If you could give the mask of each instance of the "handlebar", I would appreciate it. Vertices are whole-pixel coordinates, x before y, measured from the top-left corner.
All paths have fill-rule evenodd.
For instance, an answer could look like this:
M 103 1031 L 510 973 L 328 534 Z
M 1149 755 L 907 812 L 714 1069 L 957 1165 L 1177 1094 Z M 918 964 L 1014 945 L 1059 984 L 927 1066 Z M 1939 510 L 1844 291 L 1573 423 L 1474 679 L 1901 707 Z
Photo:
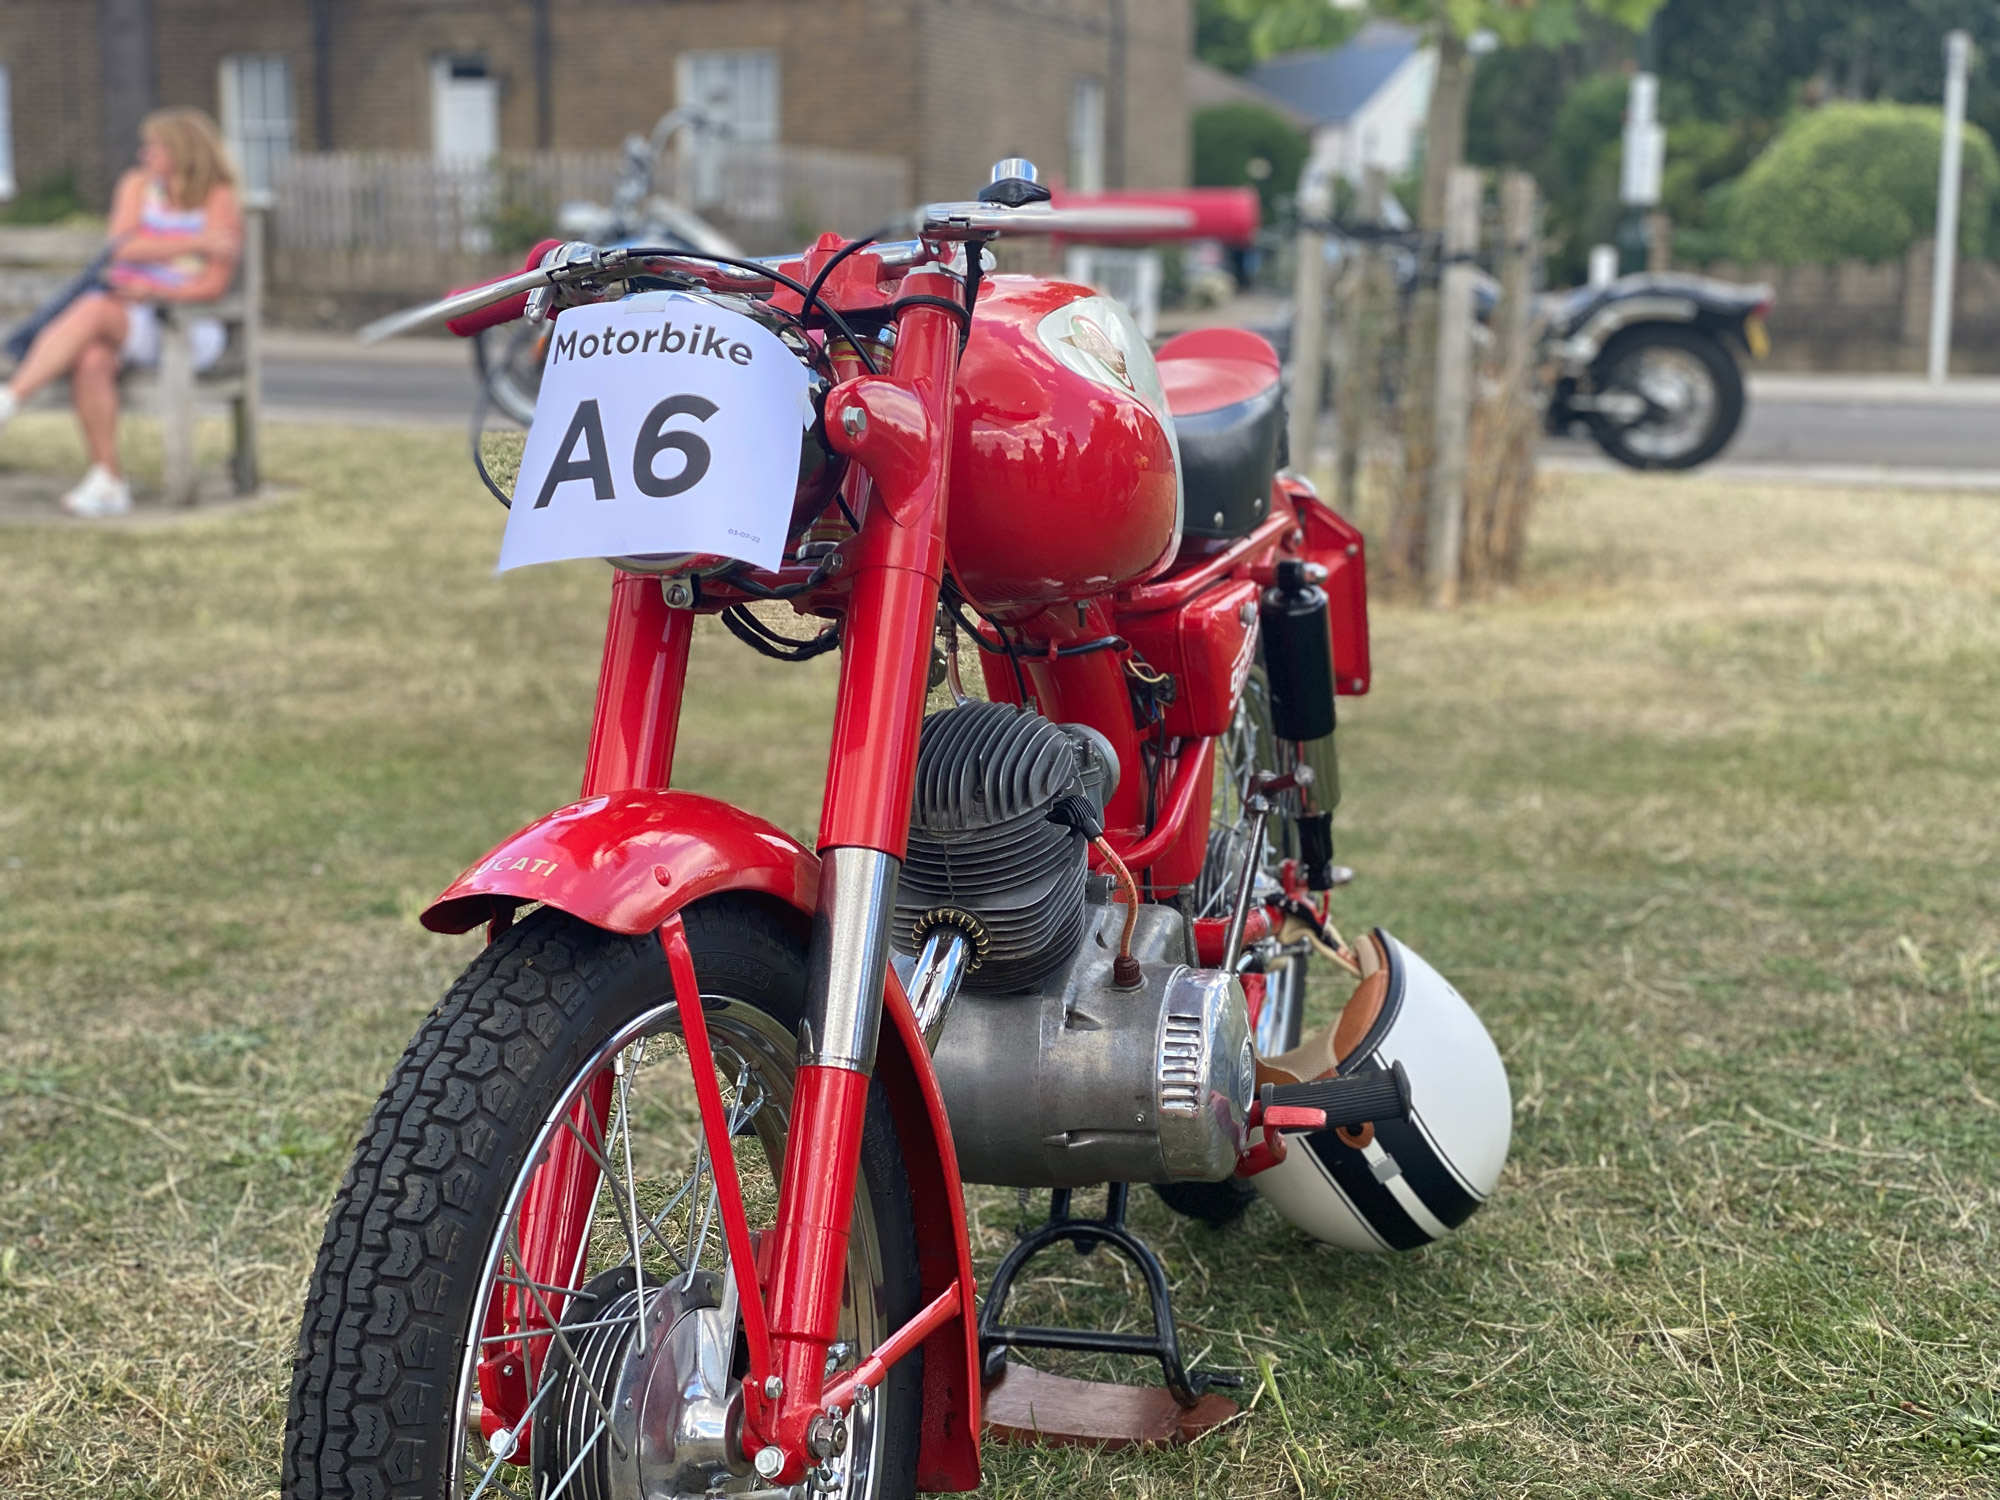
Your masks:
M 522 316 L 534 291 L 576 283 L 621 281 L 641 276 L 669 274 L 691 277 L 717 290 L 767 291 L 779 283 L 746 266 L 725 265 L 702 257 L 643 247 L 605 250 L 548 241 L 536 246 L 526 269 L 372 321 L 356 333 L 357 341 L 368 345 L 441 322 L 462 337 Z M 915 239 L 881 244 L 871 250 L 885 268 L 909 268 L 945 259 L 942 245 L 987 241 L 1007 235 L 1116 236 L 1128 241 L 1140 235 L 1161 238 L 1189 237 L 1201 231 L 1197 215 L 1189 209 L 1165 205 L 1051 207 L 1035 203 L 1016 208 L 974 201 L 926 205 L 914 215 Z M 762 258 L 753 263 L 777 271 L 782 265 L 803 258 L 801 254 Z

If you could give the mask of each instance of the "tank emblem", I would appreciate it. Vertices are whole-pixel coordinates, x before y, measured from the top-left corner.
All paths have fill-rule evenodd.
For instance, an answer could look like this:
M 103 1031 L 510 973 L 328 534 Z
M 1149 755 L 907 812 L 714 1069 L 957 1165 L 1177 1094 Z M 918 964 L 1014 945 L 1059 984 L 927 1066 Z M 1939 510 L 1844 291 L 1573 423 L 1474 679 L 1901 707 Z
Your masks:
M 1076 316 L 1073 321 L 1071 333 L 1062 337 L 1061 341 L 1097 359 L 1128 389 L 1137 393 L 1137 387 L 1130 374 L 1126 354 L 1097 323 L 1085 316 Z

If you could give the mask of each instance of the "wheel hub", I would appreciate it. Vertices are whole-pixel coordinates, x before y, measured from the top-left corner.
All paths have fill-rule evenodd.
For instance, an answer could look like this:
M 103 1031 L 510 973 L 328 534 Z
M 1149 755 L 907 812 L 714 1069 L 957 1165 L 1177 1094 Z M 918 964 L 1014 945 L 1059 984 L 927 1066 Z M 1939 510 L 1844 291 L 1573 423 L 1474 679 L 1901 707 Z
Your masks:
M 594 1278 L 563 1319 L 566 1325 L 585 1325 L 566 1335 L 571 1356 L 559 1345 L 550 1352 L 549 1416 L 535 1421 L 534 1457 L 535 1494 L 591 1500 L 667 1500 L 702 1495 L 750 1469 L 735 1457 L 733 1430 L 740 1416 L 731 1370 L 736 1318 L 734 1287 L 714 1271 L 699 1270 L 644 1287 L 644 1330 L 639 1325 L 640 1294 L 629 1264 Z

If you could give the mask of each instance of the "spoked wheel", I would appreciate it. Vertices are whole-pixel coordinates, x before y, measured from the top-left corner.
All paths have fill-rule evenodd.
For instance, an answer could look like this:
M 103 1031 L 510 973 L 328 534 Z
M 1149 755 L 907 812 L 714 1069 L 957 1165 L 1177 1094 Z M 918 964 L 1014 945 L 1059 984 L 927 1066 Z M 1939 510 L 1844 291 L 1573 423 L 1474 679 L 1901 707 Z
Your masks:
M 734 1450 L 734 1406 L 747 1362 L 719 1211 L 668 970 L 657 938 L 612 935 L 545 907 L 489 945 L 423 1025 L 378 1105 L 337 1197 L 311 1283 L 295 1364 L 284 1457 L 285 1496 L 640 1500 L 769 1489 Z M 750 1225 L 773 1223 L 790 1122 L 806 970 L 803 924 L 754 899 L 725 896 L 684 914 Z M 828 1368 L 854 1363 L 915 1312 L 918 1284 L 910 1192 L 888 1110 L 877 1090 L 870 1096 L 839 1332 Z M 914 1493 L 921 1365 L 913 1354 L 852 1417 L 847 1446 L 794 1493 L 899 1500 Z
M 494 407 L 522 427 L 531 425 L 543 374 L 551 325 L 519 322 L 481 330 L 473 340 L 476 369 Z
M 1745 397 L 1741 371 L 1727 349 L 1710 336 L 1679 326 L 1650 326 L 1630 331 L 1614 340 L 1597 363 L 1597 382 L 1604 407 L 1587 415 L 1593 437 L 1610 458 L 1637 469 L 1685 469 L 1715 456 L 1735 434 L 1744 413 Z M 1630 410 L 1611 410 L 1614 401 Z
M 1259 771 L 1287 769 L 1290 761 L 1271 731 L 1269 687 L 1262 667 L 1252 668 L 1234 722 L 1218 747 L 1207 857 L 1194 893 L 1194 915 L 1205 920 L 1229 917 L 1246 861 L 1256 854 L 1261 860 L 1252 902 L 1278 889 L 1278 868 L 1284 859 L 1297 856 L 1295 827 L 1282 807 L 1267 820 L 1261 849 L 1252 851 L 1252 821 L 1246 806 L 1251 779 Z M 1254 1035 L 1257 1052 L 1266 1058 L 1288 1051 L 1299 1043 L 1305 998 L 1306 958 L 1292 954 L 1267 972 L 1265 994 Z M 1156 1194 L 1174 1211 L 1218 1226 L 1240 1217 L 1258 1196 L 1253 1183 L 1232 1177 L 1216 1183 L 1193 1182 L 1155 1185 Z

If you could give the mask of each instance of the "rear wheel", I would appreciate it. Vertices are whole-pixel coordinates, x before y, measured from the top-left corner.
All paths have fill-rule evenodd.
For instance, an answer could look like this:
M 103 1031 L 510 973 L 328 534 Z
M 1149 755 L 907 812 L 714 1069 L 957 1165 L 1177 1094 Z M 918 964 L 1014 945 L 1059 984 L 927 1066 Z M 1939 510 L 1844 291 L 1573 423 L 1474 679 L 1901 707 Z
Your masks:
M 1252 821 L 1246 807 L 1251 778 L 1260 771 L 1277 770 L 1290 762 L 1271 729 L 1269 687 L 1261 666 L 1249 674 L 1234 723 L 1218 748 L 1208 854 L 1192 900 L 1198 919 L 1228 918 L 1240 884 L 1245 861 L 1254 853 L 1260 858 L 1257 891 L 1276 892 L 1278 865 L 1297 854 L 1295 826 L 1282 805 L 1268 817 L 1261 849 L 1251 850 Z M 1299 1043 L 1305 998 L 1306 957 L 1292 954 L 1265 975 L 1265 994 L 1254 1037 L 1259 1054 L 1269 1057 L 1289 1050 Z M 1219 1227 L 1241 1217 L 1258 1195 L 1253 1183 L 1234 1177 L 1218 1182 L 1187 1182 L 1155 1185 L 1156 1194 L 1174 1211 Z
M 1735 360 L 1716 338 L 1686 326 L 1650 325 L 1628 331 L 1614 339 L 1592 368 L 1601 408 L 1587 413 L 1591 434 L 1609 457 L 1636 469 L 1685 469 L 1711 459 L 1730 441 L 1741 422 L 1745 404 L 1743 378 Z
M 612 935 L 545 907 L 489 945 L 426 1021 L 390 1081 L 339 1191 L 313 1275 L 296 1357 L 284 1455 L 287 1500 L 326 1496 L 462 1500 L 477 1493 L 529 1500 L 638 1500 L 655 1495 L 768 1489 L 726 1448 L 729 1410 L 746 1364 L 718 1210 L 670 979 L 657 937 Z M 751 1227 L 773 1223 L 789 1125 L 806 973 L 802 924 L 755 899 L 726 896 L 684 914 Z M 852 1363 L 915 1312 L 918 1288 L 911 1198 L 890 1115 L 878 1089 L 869 1098 L 836 1360 Z M 899 1363 L 868 1410 L 857 1409 L 845 1453 L 822 1470 L 823 1493 L 899 1500 L 914 1493 L 921 1354 Z

